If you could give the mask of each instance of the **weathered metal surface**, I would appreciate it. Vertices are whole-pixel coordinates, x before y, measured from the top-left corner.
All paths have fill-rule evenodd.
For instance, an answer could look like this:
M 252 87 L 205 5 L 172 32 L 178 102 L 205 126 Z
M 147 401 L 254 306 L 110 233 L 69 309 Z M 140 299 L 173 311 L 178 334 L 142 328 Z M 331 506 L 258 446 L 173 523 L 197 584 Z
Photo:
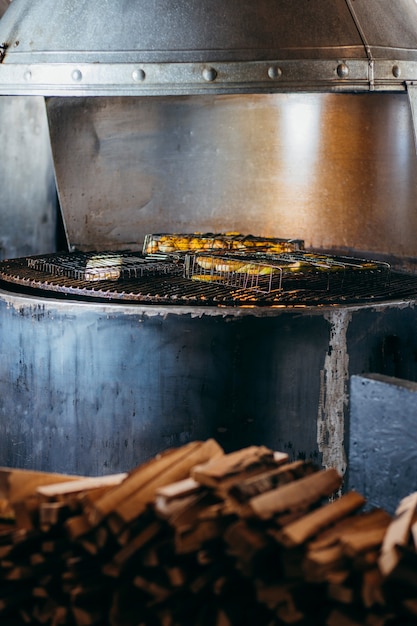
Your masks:
M 417 383 L 391 376 L 383 376 L 375 374 L 352 376 L 350 383 L 350 419 L 348 488 L 357 490 L 367 498 L 367 507 L 381 507 L 393 514 L 398 506 L 398 500 L 417 490 L 417 476 L 416 472 L 417 454 Z
M 412 331 L 417 318 L 414 302 L 342 308 L 215 308 L 114 305 L 54 301 L 1 292 L 0 297 L 0 329 L 3 351 L 0 367 L 0 465 L 93 475 L 126 470 L 164 449 L 194 439 L 214 437 L 228 450 L 258 443 L 289 452 L 293 458 L 311 458 L 319 463 L 335 465 L 343 472 L 347 456 L 349 376 L 370 370 L 390 374 L 394 356 L 386 355 L 395 335 L 401 356 L 403 373 L 417 381 L 417 341 Z
M 0 0 L 0 18 L 1 18 L 10 4 L 11 0 Z
M 260 96 L 201 96 L 182 98 L 49 98 L 47 106 L 58 188 L 69 244 L 79 250 L 140 249 L 147 233 L 170 232 L 218 232 L 237 231 L 257 235 L 304 239 L 307 248 L 365 251 L 371 255 L 397 257 L 405 260 L 416 257 L 417 207 L 417 166 L 410 109 L 407 94 L 276 94 Z
M 57 197 L 44 101 L 43 98 L 29 97 L 5 97 L 0 97 L 0 143 L 1 147 L 0 166 L 0 258 L 11 258 L 56 250 Z
M 0 166 L 0 259 L 36 254 L 44 250 L 55 250 L 57 199 L 45 107 L 43 98 L 23 97 L 0 97 L 0 143 L 1 147 Z M 0 0 L 0 17 L 1 19 L 12 0 Z M 0 41 L 0 60 L 5 50 Z
M 56 222 L 56 210 L 57 204 L 56 191 L 44 102 L 42 98 L 0 97 L 0 143 L 1 147 L 0 166 L 0 259 L 35 254 L 47 249 L 55 250 Z M 9 5 L 9 0 L 1 0 L 0 5 L 1 18 Z
M 417 77 L 417 6 L 412 0 L 349 0 L 321 0 L 312 4 L 309 0 L 260 0 L 255 4 L 249 0 L 213 0 L 203 2 L 192 0 L 167 0 L 108 3 L 93 1 L 75 4 L 69 0 L 14 0 L 0 26 L 0 42 L 6 46 L 6 55 L 0 66 L 0 92 L 7 93 L 98 95 L 156 95 L 202 93 L 207 92 L 222 93 L 300 90 L 344 91 L 384 89 L 404 90 L 404 81 Z
M 89 474 L 99 474 L 129 469 L 163 449 L 192 440 L 215 436 L 228 450 L 260 442 L 287 449 L 295 456 L 317 457 L 315 408 L 318 404 L 319 376 L 314 381 L 308 372 L 321 369 L 328 338 L 328 324 L 321 315 L 292 313 L 273 315 L 259 315 L 248 310 L 199 310 L 195 308 L 163 310 L 159 307 L 117 306 L 59 302 L 0 293 L 0 329 L 4 353 L 0 366 L 0 465 Z
M 407 91 L 409 99 L 412 116 L 413 123 L 414 137 L 415 148 L 417 153 L 417 81 L 414 83 L 409 83 L 407 86 Z

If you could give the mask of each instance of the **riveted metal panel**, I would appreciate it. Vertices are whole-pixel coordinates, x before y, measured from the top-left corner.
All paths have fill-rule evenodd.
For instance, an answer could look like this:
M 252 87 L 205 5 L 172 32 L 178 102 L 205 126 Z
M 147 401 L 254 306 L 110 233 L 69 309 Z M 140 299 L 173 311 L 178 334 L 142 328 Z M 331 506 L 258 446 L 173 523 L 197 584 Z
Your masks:
M 258 0 L 255 4 L 249 0 L 209 0 L 155 0 L 151 3 L 147 0 L 104 2 L 93 0 L 75 3 L 69 0 L 15 0 L 0 31 L 0 39 L 10 47 L 6 62 L 30 62 L 39 57 L 44 62 L 78 62 L 87 61 L 92 63 L 137 62 L 203 62 L 209 59 L 220 61 L 260 60 L 270 58 L 328 58 L 339 46 L 346 47 L 346 56 L 363 57 L 363 47 L 354 22 L 344 0 L 321 0 L 312 4 L 309 0 Z
M 364 0 L 354 3 L 349 0 L 321 0 L 313 3 L 308 0 L 260 0 L 255 4 L 249 0 L 242 1 L 158 0 L 152 3 L 143 0 L 133 3 L 77 3 L 67 0 L 14 0 L 0 27 L 0 93 L 10 94 L 23 93 L 35 95 L 156 95 L 210 93 L 257 93 L 293 90 L 318 91 L 398 90 L 404 87 L 404 81 L 415 78 L 417 57 L 416 8 L 412 0 Z M 398 62 L 402 64 L 398 75 Z

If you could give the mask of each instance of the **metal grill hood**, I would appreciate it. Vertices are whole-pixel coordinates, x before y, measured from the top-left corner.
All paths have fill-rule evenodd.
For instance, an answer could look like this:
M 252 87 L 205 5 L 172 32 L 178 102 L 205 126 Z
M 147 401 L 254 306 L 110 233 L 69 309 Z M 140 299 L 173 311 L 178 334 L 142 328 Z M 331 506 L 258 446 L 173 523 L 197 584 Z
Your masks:
M 25 93 L 51 95 L 151 95 L 293 91 L 336 91 L 405 90 L 407 85 L 417 79 L 417 4 L 415 0 L 237 0 L 119 0 L 13 0 L 0 23 L 0 94 Z

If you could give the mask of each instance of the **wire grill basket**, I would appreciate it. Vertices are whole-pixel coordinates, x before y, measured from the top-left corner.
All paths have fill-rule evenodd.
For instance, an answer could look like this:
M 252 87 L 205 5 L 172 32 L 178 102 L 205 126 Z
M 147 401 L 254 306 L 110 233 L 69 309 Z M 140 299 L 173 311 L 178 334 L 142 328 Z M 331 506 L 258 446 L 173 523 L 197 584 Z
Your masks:
M 185 256 L 184 276 L 192 280 L 216 283 L 240 289 L 250 289 L 264 293 L 282 289 L 282 282 L 283 272 L 281 267 L 265 262 L 254 261 L 248 257 L 233 255 L 220 255 L 199 254 Z
M 106 280 L 114 280 L 136 278 L 147 276 L 166 274 L 182 274 L 182 267 L 174 262 L 162 262 L 158 260 L 147 259 L 134 253 L 126 252 L 99 252 L 83 253 L 77 252 L 71 254 L 40 256 L 27 259 L 28 267 L 57 276 L 66 276 L 75 280 L 92 282 Z
M 178 254 L 199 251 L 243 251 L 248 252 L 261 251 L 272 254 L 277 254 L 304 249 L 304 240 L 296 239 L 269 238 L 233 233 L 218 234 L 210 233 L 172 234 L 150 234 L 146 235 L 143 246 L 143 255 L 159 253 Z
M 364 279 L 370 284 L 376 281 L 387 284 L 390 274 L 390 266 L 386 263 L 349 257 L 324 255 L 303 251 L 268 256 L 261 254 L 256 255 L 207 253 L 189 254 L 185 257 L 184 276 L 192 280 L 217 283 L 240 289 L 250 289 L 264 293 L 274 291 L 300 289 L 329 289 L 354 281 L 358 284 Z

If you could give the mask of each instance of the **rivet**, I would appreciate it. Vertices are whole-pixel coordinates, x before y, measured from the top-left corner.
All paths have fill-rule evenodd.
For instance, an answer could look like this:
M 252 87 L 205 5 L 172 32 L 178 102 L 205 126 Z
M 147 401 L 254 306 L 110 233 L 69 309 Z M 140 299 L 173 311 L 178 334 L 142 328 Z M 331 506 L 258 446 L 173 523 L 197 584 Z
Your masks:
M 26 81 L 30 81 L 32 78 L 32 72 L 30 70 L 26 70 L 28 71 L 25 71 L 23 76 Z
M 277 66 L 270 66 L 268 70 L 268 74 L 269 78 L 274 79 L 279 79 L 282 75 L 282 69 Z
M 142 69 L 138 69 L 133 71 L 132 76 L 133 80 L 137 82 L 141 82 L 145 80 L 146 76 L 146 74 L 144 70 Z
M 72 72 L 72 79 L 77 82 L 82 80 L 82 73 L 81 71 L 77 69 Z
M 210 82 L 214 81 L 217 77 L 217 71 L 213 68 L 209 67 L 211 68 L 205 68 L 202 73 L 203 79 L 209 82 Z
M 394 65 L 392 69 L 392 73 L 394 77 L 399 78 L 401 74 L 401 69 L 398 65 Z
M 338 65 L 337 69 L 337 73 L 340 78 L 344 78 L 348 76 L 349 72 L 349 68 L 348 67 L 345 63 L 342 63 Z

